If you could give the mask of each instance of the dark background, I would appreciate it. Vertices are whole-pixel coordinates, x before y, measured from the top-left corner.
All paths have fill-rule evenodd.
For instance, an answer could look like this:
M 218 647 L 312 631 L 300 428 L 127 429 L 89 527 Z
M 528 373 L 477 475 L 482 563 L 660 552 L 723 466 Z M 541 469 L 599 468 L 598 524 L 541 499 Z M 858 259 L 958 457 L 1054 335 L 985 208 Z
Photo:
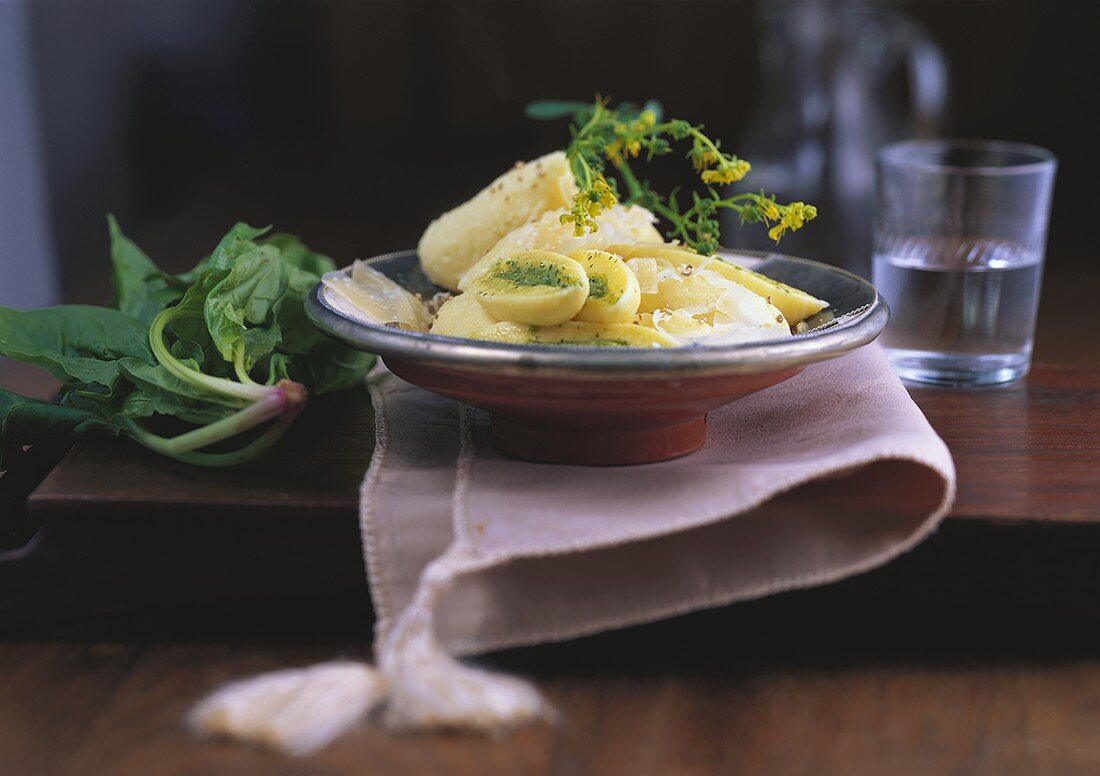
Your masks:
M 22 23 L 32 67 L 28 69 L 41 151 L 48 231 L 64 300 L 99 303 L 108 294 L 105 213 L 111 211 L 154 258 L 171 270 L 191 265 L 235 219 L 270 224 L 295 233 L 341 262 L 413 245 L 429 219 L 467 197 L 516 160 L 531 158 L 566 142 L 565 125 L 534 124 L 523 117 L 523 105 L 540 97 L 588 98 L 596 92 L 639 101 L 657 96 L 671 114 L 702 122 L 735 150 L 767 99 L 783 101 L 785 94 L 765 93 L 760 72 L 760 20 L 767 3 L 694 1 L 414 2 L 62 1 L 29 2 Z M 948 61 L 952 89 L 944 135 L 1019 140 L 1050 147 L 1060 159 L 1041 321 L 1081 313 L 1100 286 L 1100 268 L 1091 247 L 1100 210 L 1093 87 L 1100 75 L 1095 39 L 1100 15 L 1095 4 L 960 0 L 862 5 L 908 15 L 938 41 Z M 846 264 L 809 231 L 783 248 Z M 1057 357 L 1060 344 L 1040 332 L 1039 357 Z M 854 4 L 825 3 L 836 14 Z M 779 192 L 782 199 L 804 198 L 804 192 Z M 896 99 L 904 102 L 904 82 L 899 77 Z

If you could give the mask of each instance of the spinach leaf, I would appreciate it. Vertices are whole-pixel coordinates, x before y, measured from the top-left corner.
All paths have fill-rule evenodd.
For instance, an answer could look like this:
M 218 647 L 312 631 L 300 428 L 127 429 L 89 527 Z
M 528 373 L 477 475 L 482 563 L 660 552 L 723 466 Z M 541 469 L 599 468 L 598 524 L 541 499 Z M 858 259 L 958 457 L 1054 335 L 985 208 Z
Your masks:
M 149 364 L 157 363 L 149 347 L 147 327 L 136 319 L 119 311 L 106 308 L 77 305 L 60 305 L 55 307 L 24 311 L 0 307 L 0 355 L 42 366 L 59 379 L 98 384 L 113 391 L 120 378 L 118 359 L 130 357 Z
M 204 425 L 232 415 L 233 409 L 205 403 L 201 400 L 189 400 L 177 394 L 151 387 L 137 389 L 127 395 L 118 408 L 118 413 L 125 418 L 146 418 L 156 415 L 172 416 L 189 423 Z
M 348 388 L 360 383 L 377 358 L 373 355 L 350 349 L 330 340 L 316 346 L 307 353 L 293 356 L 287 363 L 287 371 L 291 379 L 304 385 L 312 396 Z
M 93 432 L 106 433 L 118 433 L 118 428 L 89 411 L 57 405 L 25 397 L 0 389 L 0 471 L 5 470 L 14 456 L 28 443 L 66 443 L 76 436 Z
M 210 403 L 220 406 L 232 407 L 239 406 L 240 402 L 224 400 L 193 384 L 182 380 L 161 365 L 150 365 L 135 359 L 126 358 L 119 361 L 120 369 L 129 382 L 140 389 L 153 390 L 169 393 L 189 401 Z M 199 372 L 199 364 L 189 359 L 180 361 Z
M 372 355 L 348 348 L 325 336 L 308 319 L 305 312 L 305 298 L 321 277 L 294 266 L 289 272 L 288 288 L 278 312 L 278 322 L 284 337 L 278 350 L 291 356 L 287 369 L 291 379 L 302 383 L 313 395 L 347 388 L 360 382 L 375 360 Z
M 224 359 L 233 363 L 242 362 L 245 370 L 250 370 L 256 361 L 272 352 L 281 339 L 280 328 L 275 318 L 280 303 L 287 290 L 288 277 L 276 246 L 264 245 L 239 255 L 227 276 L 211 289 L 204 303 L 204 318 L 214 344 Z
M 243 222 L 238 222 L 224 235 L 211 255 L 204 260 L 197 269 L 215 268 L 220 269 L 230 269 L 236 262 L 241 255 L 255 249 L 256 245 L 254 240 L 269 231 L 271 227 L 253 227 Z
M 41 365 L 63 381 L 57 406 L 0 391 L 0 466 L 21 445 L 36 439 L 67 439 L 86 432 L 123 433 L 156 452 L 188 462 L 214 466 L 235 464 L 259 454 L 284 432 L 309 394 L 356 385 L 374 359 L 320 335 L 304 315 L 304 299 L 323 273 L 335 268 L 331 259 L 311 251 L 292 235 L 278 234 L 257 242 L 268 230 L 237 223 L 192 271 L 179 275 L 164 274 L 109 216 L 116 309 L 70 305 L 23 312 L 0 307 L 0 355 Z M 160 436 L 140 420 L 165 415 L 197 426 L 173 437 Z M 232 439 L 243 439 L 244 445 L 228 452 L 210 448 Z M 253 369 L 267 378 L 261 385 L 250 376 Z M 255 428 L 268 426 L 258 437 Z
M 313 252 L 296 237 L 285 233 L 276 233 L 263 240 L 263 245 L 272 245 L 278 248 L 283 262 L 290 268 L 295 268 L 309 274 L 312 278 L 313 283 L 317 282 L 323 274 L 337 269 L 335 263 L 329 256 Z
M 114 290 L 113 306 L 147 325 L 163 309 L 179 300 L 183 294 L 183 288 L 178 284 L 173 284 L 141 249 L 123 234 L 115 218 L 110 213 L 107 217 L 110 232 Z
M 293 267 L 288 270 L 288 285 L 283 302 L 278 311 L 277 319 L 284 336 L 279 348 L 282 352 L 299 355 L 304 355 L 324 343 L 334 341 L 321 333 L 308 319 L 305 312 L 305 301 L 308 293 L 321 278 L 303 270 Z
M 201 271 L 186 291 L 181 300 L 174 308 L 173 325 L 178 324 L 180 320 L 191 318 L 203 320 L 206 300 L 209 294 L 229 273 L 229 269 L 210 266 Z M 197 329 L 187 329 L 194 336 L 190 338 L 197 342 L 202 339 Z

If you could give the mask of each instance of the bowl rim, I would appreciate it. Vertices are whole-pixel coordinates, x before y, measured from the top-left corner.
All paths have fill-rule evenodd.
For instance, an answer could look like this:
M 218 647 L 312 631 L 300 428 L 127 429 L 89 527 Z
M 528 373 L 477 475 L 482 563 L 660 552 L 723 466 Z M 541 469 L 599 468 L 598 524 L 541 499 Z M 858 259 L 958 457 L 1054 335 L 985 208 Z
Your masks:
M 336 312 L 324 299 L 321 282 L 315 285 L 306 299 L 306 315 L 322 332 L 352 348 L 374 353 L 386 359 L 480 373 L 595 379 L 646 379 L 769 372 L 830 359 L 873 341 L 884 329 L 889 318 L 888 306 L 870 282 L 846 270 L 820 262 L 772 252 L 722 249 L 717 254 L 723 257 L 778 258 L 819 268 L 848 278 L 872 290 L 872 302 L 826 326 L 787 338 L 710 346 L 701 345 L 672 348 L 610 348 L 498 343 L 403 330 L 356 321 Z M 417 256 L 415 249 L 384 253 L 364 261 L 369 265 Z

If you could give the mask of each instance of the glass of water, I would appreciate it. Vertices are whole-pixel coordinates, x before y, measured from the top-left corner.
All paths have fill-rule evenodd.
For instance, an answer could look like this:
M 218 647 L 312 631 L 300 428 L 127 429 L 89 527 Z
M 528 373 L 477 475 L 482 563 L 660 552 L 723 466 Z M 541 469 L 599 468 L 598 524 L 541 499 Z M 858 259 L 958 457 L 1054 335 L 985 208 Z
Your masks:
M 873 281 L 889 305 L 893 316 L 882 338 L 894 369 L 903 380 L 956 387 L 987 386 L 1013 382 L 1026 375 L 1030 364 L 1056 163 L 1052 153 L 1035 145 L 988 141 L 918 140 L 887 145 L 878 153 L 874 236 Z

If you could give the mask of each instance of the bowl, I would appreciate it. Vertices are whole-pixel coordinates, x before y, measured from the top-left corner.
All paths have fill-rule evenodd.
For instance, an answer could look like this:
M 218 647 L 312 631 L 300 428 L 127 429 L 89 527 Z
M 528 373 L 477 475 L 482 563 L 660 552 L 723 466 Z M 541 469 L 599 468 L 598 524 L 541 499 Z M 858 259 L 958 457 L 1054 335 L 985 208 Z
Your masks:
M 790 337 L 749 343 L 645 349 L 503 344 L 409 331 L 358 320 L 336 309 L 319 283 L 307 299 L 307 316 L 326 334 L 351 347 L 378 354 L 391 372 L 427 390 L 488 410 L 493 441 L 506 453 L 532 461 L 589 465 L 618 465 L 656 462 L 689 454 L 705 444 L 706 412 L 790 378 L 816 362 L 837 357 L 875 340 L 888 322 L 888 308 L 870 282 L 838 268 L 813 261 L 770 253 L 723 251 L 723 257 L 830 301 L 831 307 L 811 319 L 812 330 Z M 425 278 L 414 250 L 370 258 L 368 264 L 425 299 L 442 290 Z

